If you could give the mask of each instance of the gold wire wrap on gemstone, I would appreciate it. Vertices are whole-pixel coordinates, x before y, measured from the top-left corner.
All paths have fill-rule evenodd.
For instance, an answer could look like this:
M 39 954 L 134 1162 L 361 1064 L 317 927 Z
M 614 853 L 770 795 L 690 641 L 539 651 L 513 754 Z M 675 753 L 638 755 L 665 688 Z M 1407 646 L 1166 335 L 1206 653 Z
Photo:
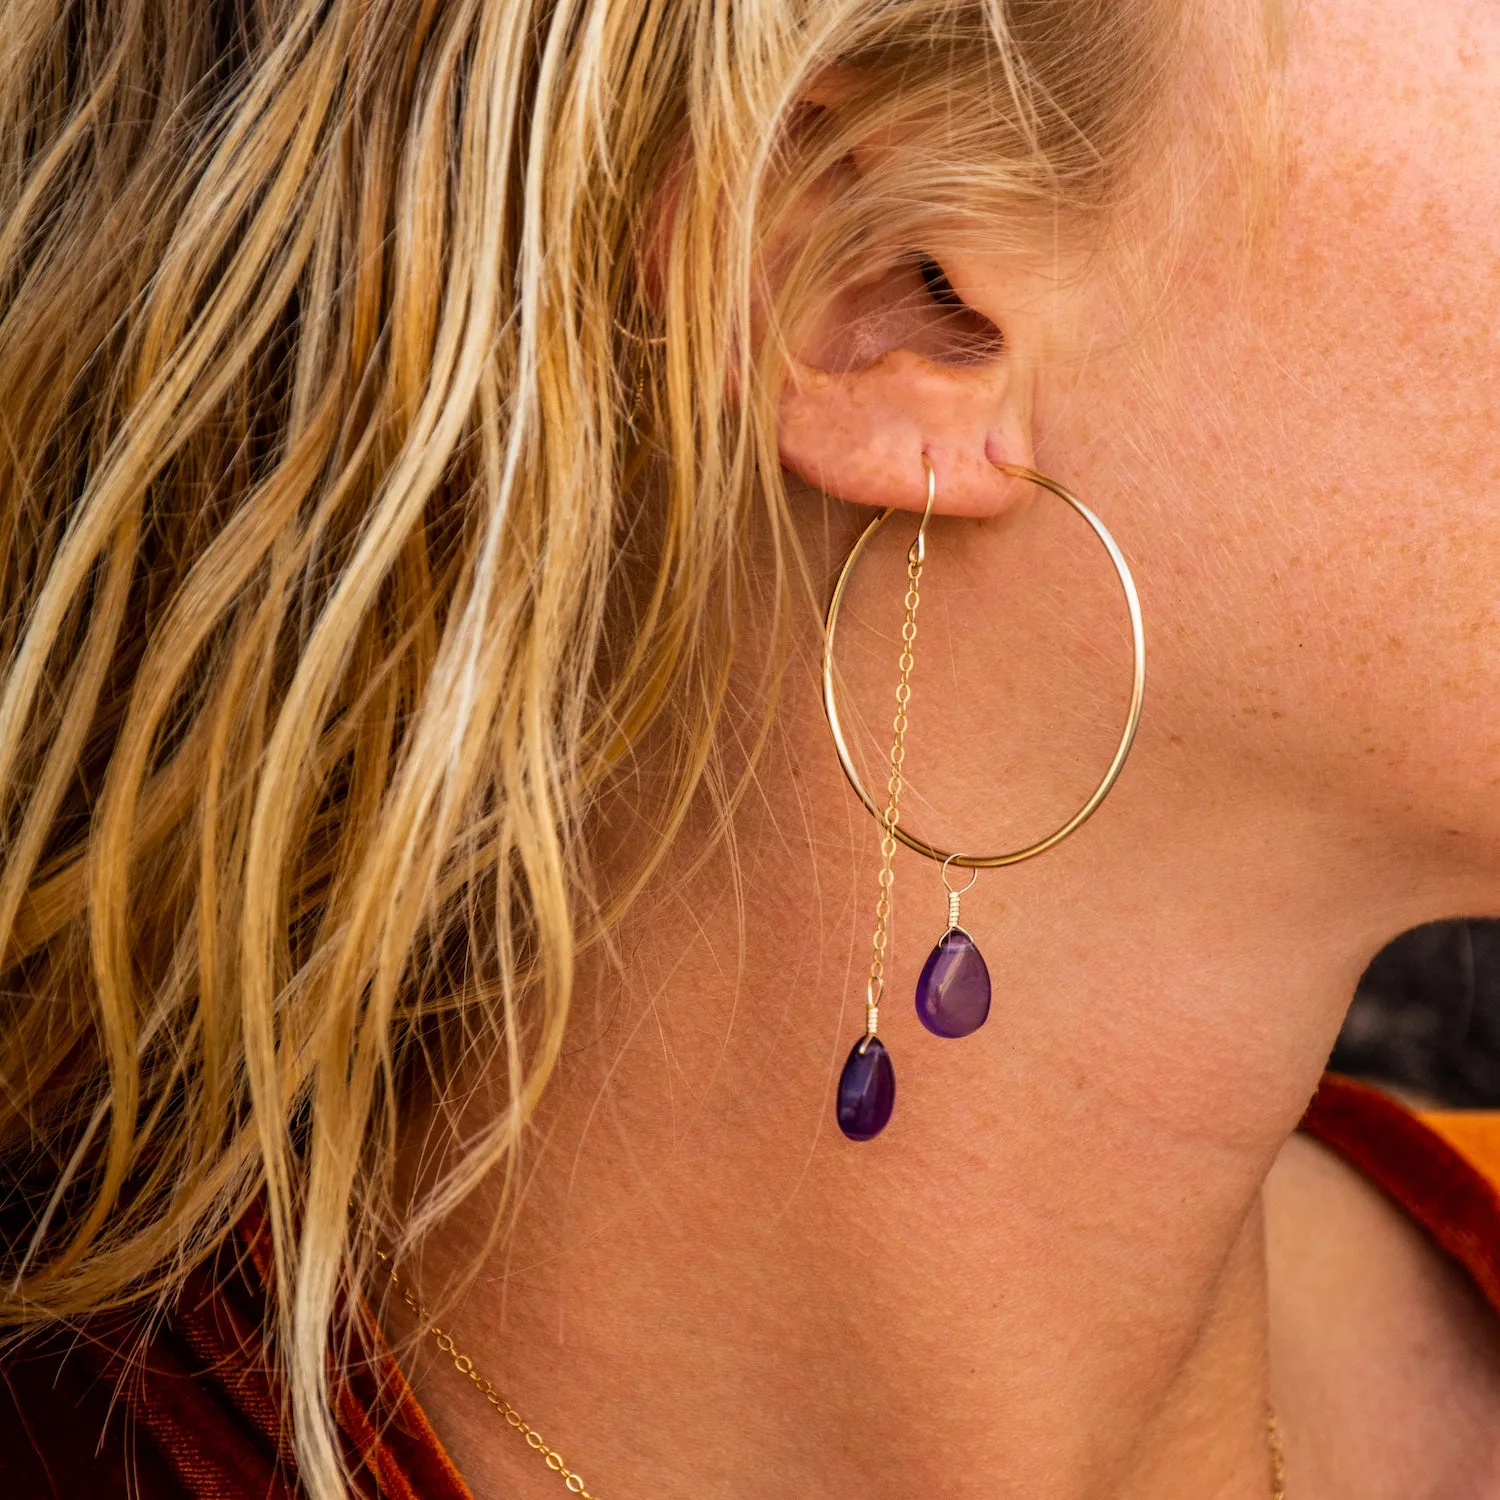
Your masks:
M 948 931 L 963 931 L 961 924 L 961 898 L 974 884 L 978 879 L 977 871 L 971 869 L 969 881 L 963 887 L 954 888 L 949 879 L 949 867 L 955 861 L 951 857 L 943 862 L 941 876 L 948 898 L 949 917 L 948 922 Z
M 883 813 L 862 784 L 844 736 L 837 705 L 834 677 L 834 658 L 837 627 L 847 585 L 866 546 L 896 512 L 896 507 L 887 508 L 868 524 L 846 558 L 835 585 L 826 618 L 822 666 L 823 704 L 842 770 L 861 803 L 884 828 L 883 844 L 891 838 L 929 859 L 973 870 L 1015 865 L 1052 849 L 1091 817 L 1114 786 L 1133 745 L 1143 705 L 1146 673 L 1146 649 L 1140 603 L 1134 580 L 1123 554 L 1103 522 L 1074 494 L 1054 479 L 1019 465 L 1001 465 L 1001 472 L 1037 485 L 1065 501 L 1089 525 L 1109 555 L 1124 595 L 1130 622 L 1133 659 L 1131 697 L 1124 728 L 1113 757 L 1099 785 L 1077 812 L 1051 834 L 1022 848 L 995 854 L 977 854 L 946 850 L 922 838 Z M 923 454 L 929 480 L 929 498 L 912 556 L 925 556 L 925 532 L 931 512 L 934 481 L 931 463 Z

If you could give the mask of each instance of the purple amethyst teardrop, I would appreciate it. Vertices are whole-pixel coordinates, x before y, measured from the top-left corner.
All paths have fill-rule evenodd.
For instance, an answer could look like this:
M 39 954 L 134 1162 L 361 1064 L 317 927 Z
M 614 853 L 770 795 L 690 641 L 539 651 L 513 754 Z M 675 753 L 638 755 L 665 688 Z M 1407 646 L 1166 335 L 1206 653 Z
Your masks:
M 916 989 L 915 1001 L 918 1017 L 928 1030 L 941 1037 L 956 1038 L 970 1035 L 985 1023 L 991 1005 L 991 982 L 986 963 L 972 938 L 962 928 L 951 928 L 937 943 L 923 967 Z
M 837 1121 L 842 1132 L 853 1141 L 871 1140 L 882 1131 L 891 1117 L 895 1095 L 895 1075 L 888 1053 L 878 1038 L 867 1037 L 856 1043 L 845 1064 L 839 1080 L 837 1099 Z

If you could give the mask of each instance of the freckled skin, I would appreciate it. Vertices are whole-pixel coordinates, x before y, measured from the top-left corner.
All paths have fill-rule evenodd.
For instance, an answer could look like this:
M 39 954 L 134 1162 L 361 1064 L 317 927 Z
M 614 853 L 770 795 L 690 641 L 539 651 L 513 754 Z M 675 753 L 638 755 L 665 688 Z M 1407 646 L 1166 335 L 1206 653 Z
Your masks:
M 1500 910 L 1500 6 L 1488 0 L 1311 0 L 1295 12 L 1281 104 L 1287 158 L 1274 215 L 1246 255 L 1243 185 L 1207 129 L 1224 96 L 1205 78 L 1173 135 L 1181 219 L 1146 248 L 1158 278 L 1142 311 L 1107 272 L 1039 280 L 974 250 L 928 245 L 958 295 L 1005 333 L 1003 361 L 933 372 L 905 343 L 882 344 L 870 288 L 806 330 L 782 415 L 786 465 L 850 504 L 829 517 L 814 492 L 793 490 L 816 578 L 829 578 L 872 505 L 921 506 L 921 448 L 933 452 L 941 482 L 923 584 L 902 817 L 933 839 L 1001 848 L 1046 831 L 1093 786 L 1118 734 L 1129 661 L 1114 577 L 1078 522 L 985 472 L 988 443 L 1055 474 L 1099 510 L 1136 570 L 1151 644 L 1145 719 L 1126 773 L 1096 819 L 1044 859 L 982 877 L 962 909 L 995 982 L 991 1019 L 962 1043 L 922 1037 L 908 997 L 944 915 L 936 871 L 901 852 L 881 1030 L 899 1074 L 897 1111 L 879 1140 L 854 1147 L 837 1135 L 831 1089 L 861 1022 L 879 839 L 833 762 L 817 693 L 821 622 L 803 608 L 766 758 L 734 821 L 736 866 L 687 847 L 618 935 L 623 973 L 597 952 L 581 959 L 579 1014 L 610 1017 L 607 1039 L 570 1048 L 546 1102 L 518 1238 L 453 1315 L 461 1343 L 484 1350 L 517 1402 L 605 1494 L 885 1500 L 1248 1500 L 1268 1494 L 1263 1403 L 1273 1394 L 1288 1434 L 1290 1500 L 1493 1500 L 1500 1490 L 1500 1335 L 1427 1244 L 1336 1161 L 1288 1141 L 1315 1085 L 1360 971 L 1384 941 L 1422 920 Z M 887 750 L 907 537 L 894 523 L 868 552 L 841 627 L 849 722 L 868 722 L 871 765 Z M 413 1372 L 423 1400 L 478 1493 L 530 1493 L 536 1466 L 440 1362 Z M 483 1251 L 475 1213 L 433 1241 L 423 1269 L 437 1279 Z M 753 712 L 735 749 L 754 739 L 759 661 L 735 685 Z
M 1099 275 L 1048 296 L 966 248 L 943 261 L 957 289 L 1006 331 L 1008 357 L 983 370 L 931 372 L 902 350 L 862 372 L 811 375 L 818 394 L 788 399 L 782 448 L 789 464 L 852 501 L 916 506 L 922 491 L 903 455 L 925 442 L 943 457 L 939 509 L 967 517 L 1011 509 L 1020 493 L 981 475 L 984 426 L 1008 433 L 1001 447 L 1066 479 L 1105 515 L 1133 559 L 1153 625 L 1150 734 L 1181 750 L 1172 775 L 1222 780 L 1250 773 L 1420 848 L 1440 829 L 1447 890 L 1432 892 L 1432 911 L 1500 909 L 1500 480 L 1500 8 L 1467 0 L 1404 7 L 1387 0 L 1317 0 L 1295 11 L 1283 88 L 1284 178 L 1271 189 L 1275 219 L 1247 258 L 1242 178 L 1200 154 L 1150 318 L 1121 313 L 1119 284 Z M 1109 632 L 1109 616 L 1079 605 L 1078 633 Z M 815 365 L 830 334 L 816 329 L 805 352 Z M 1092 688 L 1109 702 L 1113 679 L 1102 675 Z
M 1121 802 L 1159 803 L 1164 824 L 1188 844 L 1216 820 L 1193 809 L 1250 806 L 1216 922 L 1235 926 L 1234 867 L 1270 870 L 1299 840 L 1363 892 L 1370 933 L 1455 914 L 1500 914 L 1500 7 L 1480 0 L 1313 0 L 1294 14 L 1282 94 L 1283 154 L 1271 220 L 1246 256 L 1241 179 L 1206 168 L 1187 202 L 1154 317 L 1132 324 L 1107 277 L 1070 286 L 1049 305 L 976 256 L 944 261 L 956 287 L 1006 331 L 1011 353 L 1030 364 L 994 372 L 988 398 L 1001 410 L 1024 388 L 1038 465 L 1073 483 L 1113 525 L 1136 569 L 1152 637 L 1147 722 Z M 1497 1493 L 1498 1343 L 1484 1316 L 1392 1215 L 1333 1208 L 1370 1197 L 1332 1162 L 1311 1167 L 1303 1146 L 1277 1171 L 1272 1243 L 1281 1399 L 1303 1409 L 1291 1432 L 1300 1492 L 1323 1496 Z M 962 797 L 965 827 L 995 828 L 1018 804 L 1056 808 L 1088 784 L 1086 772 L 1060 794 L 1052 768 L 1068 756 L 1053 702 L 1118 703 L 1120 653 L 1089 673 L 1075 650 L 1064 669 L 1017 668 L 1017 643 L 1035 641 L 1029 602 L 1060 570 L 1055 533 L 1031 551 L 1024 524 L 950 543 L 964 552 L 953 661 L 943 716 L 955 739 L 1008 771 L 1002 792 L 941 762 L 939 806 Z M 1069 574 L 1055 585 L 1069 629 L 1084 641 L 1109 639 L 1114 602 Z M 996 514 L 1016 497 L 977 495 L 954 473 L 955 512 Z M 905 423 L 946 434 L 944 413 L 907 404 Z M 1160 1097 L 1168 1088 L 1159 1011 L 1153 1077 Z M 848 499 L 864 499 L 856 461 L 844 457 Z M 859 447 L 858 419 L 837 429 L 840 448 Z M 950 606 L 935 586 L 927 629 Z M 1137 870 L 1149 864 L 1148 834 L 1132 850 Z M 1079 758 L 1097 766 L 1107 730 Z
M 1456 0 L 1406 7 L 1371 0 L 1309 5 L 1294 34 L 1287 89 L 1288 171 L 1274 233 L 1243 275 L 1221 254 L 1185 289 L 1157 425 L 1140 434 L 1150 465 L 1092 463 L 1091 474 L 1125 508 L 1156 610 L 1182 622 L 1181 653 L 1161 654 L 1154 708 L 1197 720 L 1220 769 L 1251 754 L 1300 794 L 1328 801 L 1419 846 L 1436 829 L 1465 830 L 1465 894 L 1433 896 L 1478 911 L 1500 909 L 1500 713 L 1500 244 L 1500 9 Z M 1080 433 L 1062 415 L 1048 446 L 1061 463 L 1080 443 L 1119 450 L 1107 405 L 1113 372 L 1106 361 L 1084 378 L 1090 417 Z M 1165 503 L 1142 511 L 1131 494 L 1163 488 Z M 1273 697 L 1283 717 L 1245 714 Z

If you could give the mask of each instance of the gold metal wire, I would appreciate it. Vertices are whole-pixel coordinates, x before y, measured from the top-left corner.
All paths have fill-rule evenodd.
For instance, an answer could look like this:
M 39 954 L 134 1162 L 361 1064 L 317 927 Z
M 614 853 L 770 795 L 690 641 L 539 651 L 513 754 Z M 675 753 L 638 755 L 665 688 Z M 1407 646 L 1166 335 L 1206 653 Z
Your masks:
M 1086 521 L 1106 550 L 1118 576 L 1129 614 L 1133 657 L 1131 696 L 1124 728 L 1113 757 L 1100 783 L 1079 810 L 1051 834 L 1022 848 L 994 854 L 974 854 L 942 849 L 886 818 L 863 785 L 846 742 L 838 710 L 834 668 L 837 628 L 847 585 L 866 546 L 896 512 L 893 506 L 871 520 L 849 553 L 837 579 L 826 617 L 822 670 L 823 704 L 842 770 L 864 807 L 884 826 L 885 836 L 932 860 L 971 869 L 994 868 L 1017 864 L 1051 849 L 1075 831 L 1093 815 L 1113 787 L 1133 746 L 1143 704 L 1146 672 L 1146 649 L 1139 597 L 1128 563 L 1105 525 L 1076 495 L 1049 477 L 1022 466 L 1004 465 L 1001 472 L 1033 483 L 1059 497 Z M 924 454 L 928 477 L 929 499 L 914 549 L 923 544 L 935 483 L 931 463 Z
M 950 883 L 949 868 L 953 862 L 951 858 L 944 861 L 941 872 L 942 881 L 947 892 L 949 913 L 948 922 L 948 932 L 964 931 L 961 924 L 961 898 L 974 884 L 978 878 L 977 870 L 970 870 L 969 881 L 962 887 L 956 888 Z
M 899 832 L 899 807 L 904 785 L 905 738 L 907 730 L 921 579 L 925 558 L 925 533 L 935 501 L 936 483 L 934 467 L 925 452 L 921 457 L 927 474 L 927 501 L 916 536 L 908 551 L 905 614 L 901 631 L 902 648 L 900 658 L 885 810 L 876 814 L 882 825 L 881 864 L 869 980 L 867 987 L 867 1026 L 862 1050 L 877 1033 L 890 917 L 895 853 Z

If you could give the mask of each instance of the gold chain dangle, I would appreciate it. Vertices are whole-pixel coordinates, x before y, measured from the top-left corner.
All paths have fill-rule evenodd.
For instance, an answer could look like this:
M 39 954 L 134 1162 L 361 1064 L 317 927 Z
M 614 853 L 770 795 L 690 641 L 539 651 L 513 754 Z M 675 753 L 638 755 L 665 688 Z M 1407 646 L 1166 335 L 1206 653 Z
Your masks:
M 922 459 L 927 474 L 927 501 L 916 537 L 908 549 L 906 590 L 888 776 L 886 805 L 881 817 L 881 857 L 870 970 L 866 998 L 866 1031 L 848 1056 L 839 1080 L 836 1116 L 841 1130 L 852 1141 L 868 1141 L 880 1133 L 889 1121 L 894 1107 L 895 1077 L 889 1054 L 877 1035 L 891 912 L 895 854 L 899 837 L 900 802 L 905 786 L 904 769 L 921 580 L 926 556 L 926 533 L 935 500 L 937 482 L 931 461 L 924 452 Z M 825 678 L 830 661 L 825 651 Z M 831 631 L 827 639 L 831 651 Z
M 452 1334 L 435 1323 L 411 1286 L 400 1276 L 392 1260 L 384 1251 L 375 1246 L 374 1252 L 410 1312 L 420 1321 L 440 1351 L 449 1358 L 458 1372 L 470 1381 L 478 1392 L 511 1429 L 526 1443 L 563 1482 L 568 1493 L 582 1500 L 600 1500 L 587 1489 L 580 1475 L 569 1469 L 561 1455 L 547 1444 L 492 1382 L 478 1371 L 472 1358 L 458 1349 Z

